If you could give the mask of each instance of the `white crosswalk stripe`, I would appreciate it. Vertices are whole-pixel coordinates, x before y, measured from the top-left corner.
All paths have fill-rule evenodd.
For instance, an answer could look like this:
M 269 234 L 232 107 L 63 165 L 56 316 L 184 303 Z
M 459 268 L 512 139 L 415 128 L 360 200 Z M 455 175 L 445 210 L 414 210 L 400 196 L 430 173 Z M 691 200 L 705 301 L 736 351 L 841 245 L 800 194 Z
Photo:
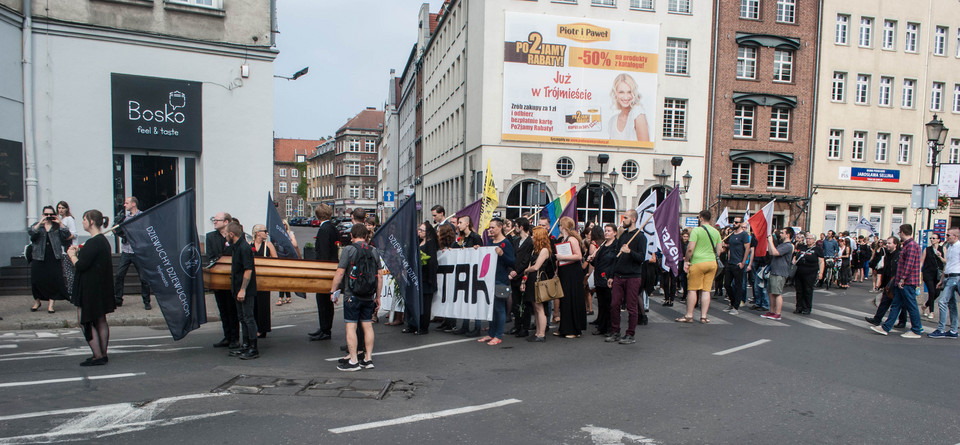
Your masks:
M 772 320 L 762 317 L 758 314 L 745 312 L 741 312 L 740 315 L 736 315 L 732 317 L 750 322 L 761 325 L 770 326 L 777 326 L 781 327 L 786 326 L 790 326 L 780 321 Z
M 874 314 L 869 313 L 855 310 L 840 306 L 833 305 L 820 303 L 821 304 L 814 304 L 814 308 L 818 307 L 831 310 L 837 312 L 841 312 L 860 317 L 873 316 Z
M 650 322 L 659 323 L 663 322 L 676 323 L 675 319 L 685 315 L 685 304 L 681 304 L 673 307 L 661 307 L 655 310 L 651 309 L 647 314 L 650 319 L 650 314 L 654 314 L 656 310 L 662 310 L 666 313 L 662 315 L 658 314 L 657 316 L 659 320 L 666 320 L 664 321 L 654 321 L 652 317 Z M 715 312 L 711 311 L 708 315 L 711 324 L 724 325 L 732 325 L 729 321 L 714 317 Z M 694 322 L 699 323 L 699 308 L 694 313 Z

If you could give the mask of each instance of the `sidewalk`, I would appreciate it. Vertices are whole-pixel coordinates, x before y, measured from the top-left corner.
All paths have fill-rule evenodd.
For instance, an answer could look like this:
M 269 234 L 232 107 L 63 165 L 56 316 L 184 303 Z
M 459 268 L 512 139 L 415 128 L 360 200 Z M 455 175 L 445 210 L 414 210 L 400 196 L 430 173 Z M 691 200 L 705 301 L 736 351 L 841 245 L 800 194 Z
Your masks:
M 47 313 L 47 302 L 42 302 L 41 308 L 36 312 L 31 312 L 30 308 L 35 303 L 32 296 L 0 296 L 0 331 L 36 329 L 56 329 L 78 327 L 78 309 L 66 301 L 56 301 L 54 305 L 55 313 L 51 314 Z M 124 304 L 106 317 L 110 326 L 166 326 L 165 321 L 154 296 L 151 296 L 152 310 L 145 310 L 140 295 L 125 295 Z M 278 292 L 271 292 L 270 309 L 273 315 L 287 315 L 301 313 L 316 313 L 316 303 L 313 294 L 308 294 L 306 299 L 292 295 L 292 303 L 276 306 Z M 219 313 L 212 293 L 206 293 L 206 311 L 208 323 L 219 323 Z

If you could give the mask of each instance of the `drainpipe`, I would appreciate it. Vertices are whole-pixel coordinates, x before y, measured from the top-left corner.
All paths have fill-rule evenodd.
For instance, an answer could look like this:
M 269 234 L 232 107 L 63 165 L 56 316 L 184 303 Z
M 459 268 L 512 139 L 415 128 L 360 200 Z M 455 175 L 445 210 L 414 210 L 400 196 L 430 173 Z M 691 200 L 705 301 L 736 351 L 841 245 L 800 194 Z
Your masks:
M 811 228 L 812 218 L 813 179 L 815 150 L 816 144 L 815 142 L 817 123 L 819 96 L 819 90 L 822 37 L 822 24 L 824 1 L 820 0 L 819 5 L 817 35 L 816 39 L 817 49 L 814 73 L 815 73 L 815 82 L 813 92 L 813 117 L 810 136 L 810 151 L 808 165 L 808 187 L 807 189 L 808 199 L 806 207 L 806 223 L 805 227 L 808 232 Z
M 473 184 L 473 180 L 476 175 L 471 174 L 468 182 L 467 169 L 467 127 L 466 122 L 469 122 L 467 118 L 467 113 L 468 109 L 467 105 L 468 91 L 468 75 L 469 71 L 464 66 L 463 71 L 463 95 L 464 111 L 462 120 L 465 124 L 462 126 L 463 137 L 462 166 L 464 180 L 462 184 L 463 193 L 462 197 L 462 201 L 456 208 L 461 208 L 466 206 L 468 202 L 473 202 L 473 199 L 468 199 L 468 188 L 467 184 Z M 463 6 L 464 22 L 467 28 L 464 34 L 464 64 L 467 59 L 469 28 L 469 15 L 470 5 L 468 1 Z M 449 5 L 452 7 L 453 3 Z
M 711 63 L 713 68 L 711 86 L 712 99 L 709 115 L 709 136 L 706 161 L 706 169 L 704 199 L 702 205 L 708 205 L 711 194 L 711 181 L 708 179 L 712 177 L 712 160 L 714 144 L 714 120 L 717 97 L 716 87 L 717 81 L 717 60 L 719 32 L 720 4 L 720 0 L 716 0 L 714 7 L 715 24 L 714 22 L 713 51 Z
M 23 9 L 24 15 L 22 31 L 22 69 L 24 128 L 23 140 L 25 161 L 26 209 L 26 224 L 28 225 L 38 220 L 38 208 L 37 151 L 34 136 L 34 99 L 33 76 L 34 72 L 32 59 L 33 45 L 32 18 L 32 0 L 23 0 Z

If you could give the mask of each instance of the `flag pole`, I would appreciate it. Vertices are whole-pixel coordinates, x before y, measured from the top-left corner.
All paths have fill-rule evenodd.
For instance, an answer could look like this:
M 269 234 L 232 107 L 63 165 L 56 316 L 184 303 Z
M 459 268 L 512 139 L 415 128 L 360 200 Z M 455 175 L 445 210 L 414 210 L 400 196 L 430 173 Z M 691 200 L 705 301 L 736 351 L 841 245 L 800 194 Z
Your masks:
M 637 226 L 637 230 L 634 234 L 626 244 L 629 245 L 635 238 L 640 232 L 642 229 L 649 221 L 653 216 L 651 213 L 641 225 Z M 622 251 L 618 251 L 617 257 L 619 257 L 622 253 Z

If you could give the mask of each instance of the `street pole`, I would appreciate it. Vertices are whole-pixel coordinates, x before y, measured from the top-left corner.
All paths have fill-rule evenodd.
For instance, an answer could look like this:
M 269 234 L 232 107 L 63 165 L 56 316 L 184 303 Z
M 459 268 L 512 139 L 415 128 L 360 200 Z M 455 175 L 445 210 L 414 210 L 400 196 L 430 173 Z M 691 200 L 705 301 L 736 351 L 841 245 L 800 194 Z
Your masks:
M 938 161 L 939 153 L 939 145 L 937 141 L 929 141 L 928 143 L 930 146 L 933 155 L 932 160 L 931 175 L 931 179 L 930 183 L 935 186 L 936 182 L 936 170 Z M 926 228 L 928 231 L 931 226 L 933 209 L 928 209 Z M 938 198 L 938 204 L 939 202 L 939 192 L 937 192 Z

